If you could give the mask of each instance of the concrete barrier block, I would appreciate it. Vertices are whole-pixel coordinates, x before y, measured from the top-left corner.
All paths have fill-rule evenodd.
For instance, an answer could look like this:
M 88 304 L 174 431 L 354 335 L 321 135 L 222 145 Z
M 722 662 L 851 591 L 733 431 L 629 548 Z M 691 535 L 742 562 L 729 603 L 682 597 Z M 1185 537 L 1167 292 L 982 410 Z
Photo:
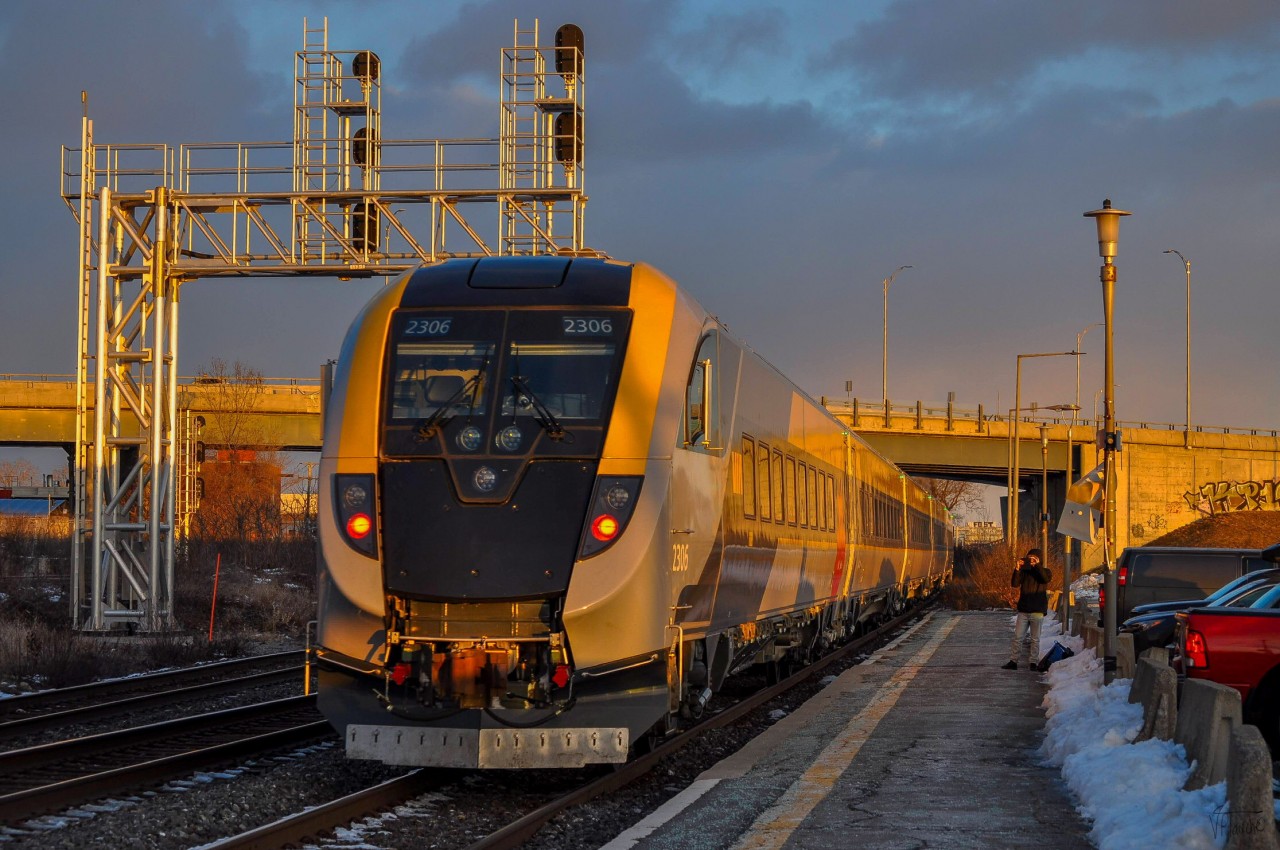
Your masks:
M 1096 656 L 1101 657 L 1102 638 L 1101 629 L 1096 626 L 1086 625 L 1083 630 L 1084 645 L 1086 649 L 1094 650 Z
M 1241 725 L 1241 696 L 1234 688 L 1208 681 L 1189 679 L 1184 682 L 1176 720 L 1175 741 L 1184 745 L 1189 762 L 1195 763 L 1192 771 L 1184 790 L 1194 790 L 1226 780 L 1231 732 Z
M 1116 635 L 1115 642 L 1116 664 L 1116 678 L 1133 679 L 1135 671 L 1135 654 L 1132 634 L 1126 633 Z
M 1141 652 L 1140 659 L 1147 659 L 1159 665 L 1163 665 L 1167 666 L 1169 663 L 1169 651 L 1167 647 L 1151 647 Z
M 1130 704 L 1140 703 L 1146 705 L 1153 688 L 1155 676 L 1159 669 L 1158 665 L 1144 658 L 1138 662 L 1130 689 L 1128 700 Z
M 1073 610 L 1072 618 L 1073 620 L 1073 634 L 1077 636 L 1082 636 L 1086 627 L 1092 623 L 1097 623 L 1092 611 L 1089 606 L 1083 603 L 1077 603 Z
M 1229 765 L 1227 777 L 1227 808 L 1215 825 L 1215 833 L 1221 835 L 1224 828 L 1227 835 L 1226 850 L 1280 850 L 1273 818 L 1272 765 L 1268 746 L 1256 726 L 1242 725 L 1231 733 L 1229 748 Z
M 1175 735 L 1178 717 L 1177 676 L 1174 670 L 1167 665 L 1158 665 L 1146 658 L 1138 663 L 1138 671 L 1135 676 L 1134 687 L 1138 687 L 1140 678 L 1143 683 L 1141 700 L 1143 707 L 1143 724 L 1136 741 L 1151 739 L 1172 740 Z M 1134 692 L 1131 688 L 1131 701 Z

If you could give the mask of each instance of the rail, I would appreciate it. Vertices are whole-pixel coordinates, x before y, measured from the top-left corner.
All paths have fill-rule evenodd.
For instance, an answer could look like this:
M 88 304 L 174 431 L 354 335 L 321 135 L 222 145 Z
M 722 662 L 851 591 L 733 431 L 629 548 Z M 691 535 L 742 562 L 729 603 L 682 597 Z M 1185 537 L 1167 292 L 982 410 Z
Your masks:
M 12 697 L 0 702 L 0 741 L 16 732 L 24 734 L 90 720 L 101 720 L 133 712 L 140 708 L 166 705 L 296 680 L 301 681 L 304 670 L 301 650 L 278 654 L 131 678 L 111 680 L 107 682 Z M 272 669 L 249 673 L 239 672 L 264 665 Z M 39 709 L 51 706 L 46 712 Z
M 628 785 L 654 769 L 659 763 L 701 735 L 737 721 L 775 697 L 799 685 L 826 667 L 882 638 L 914 617 L 920 616 L 930 602 L 886 622 L 876 629 L 841 646 L 792 675 L 741 700 L 646 753 L 530 811 L 503 827 L 468 846 L 465 850 L 513 850 L 531 837 L 553 817 L 569 808 Z M 441 783 L 440 772 L 420 769 L 370 788 L 280 819 L 272 823 L 204 845 L 205 850 L 254 850 L 306 843 L 308 839 L 382 810 L 391 808 Z
M 314 739 L 333 736 L 332 727 L 314 710 L 315 697 L 302 696 L 182 718 L 170 721 L 0 753 L 0 824 L 15 824 L 41 814 L 118 793 L 200 769 Z

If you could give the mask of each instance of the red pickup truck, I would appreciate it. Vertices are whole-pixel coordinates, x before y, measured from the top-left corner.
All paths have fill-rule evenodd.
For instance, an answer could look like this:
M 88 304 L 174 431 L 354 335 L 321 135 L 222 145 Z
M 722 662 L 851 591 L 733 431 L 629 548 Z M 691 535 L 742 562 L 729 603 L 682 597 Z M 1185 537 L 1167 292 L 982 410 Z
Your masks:
M 1235 688 L 1242 696 L 1244 721 L 1258 726 L 1274 752 L 1280 752 L 1280 609 L 1262 606 L 1272 592 L 1254 603 L 1260 607 L 1240 608 L 1229 607 L 1192 609 L 1177 613 L 1176 645 L 1179 649 L 1181 672 L 1187 678 L 1208 680 Z

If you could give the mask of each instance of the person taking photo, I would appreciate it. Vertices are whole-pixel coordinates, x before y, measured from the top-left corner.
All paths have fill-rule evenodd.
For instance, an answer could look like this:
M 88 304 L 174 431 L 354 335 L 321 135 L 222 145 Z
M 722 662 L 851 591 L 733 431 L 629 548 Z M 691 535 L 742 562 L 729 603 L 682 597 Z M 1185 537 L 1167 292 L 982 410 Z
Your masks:
M 1011 578 L 1011 586 L 1018 588 L 1017 614 L 1008 662 L 1002 665 L 1002 669 L 1017 670 L 1021 660 L 1029 658 L 1028 669 L 1034 670 L 1039 652 L 1039 640 L 1042 622 L 1048 610 L 1048 599 L 1047 586 L 1051 579 L 1051 571 L 1042 564 L 1042 551 L 1032 547 L 1024 558 L 1018 559 Z

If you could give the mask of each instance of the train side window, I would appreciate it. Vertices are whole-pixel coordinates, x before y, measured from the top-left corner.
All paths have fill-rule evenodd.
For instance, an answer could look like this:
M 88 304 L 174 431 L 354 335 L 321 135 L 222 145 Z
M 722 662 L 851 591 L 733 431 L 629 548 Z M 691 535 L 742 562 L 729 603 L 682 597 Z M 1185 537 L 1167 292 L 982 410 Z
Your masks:
M 818 502 L 816 488 L 816 470 L 811 466 L 807 469 L 806 482 L 808 497 L 808 512 L 809 526 L 812 528 L 818 528 Z
M 836 526 L 838 513 L 836 509 L 835 494 L 835 480 L 833 476 L 829 474 L 826 477 L 826 491 L 827 495 L 826 500 L 828 507 L 828 516 L 829 530 L 833 531 L 837 530 Z
M 768 521 L 772 520 L 772 490 L 770 476 L 770 450 L 766 444 L 760 443 L 758 449 L 758 474 L 757 474 L 759 513 L 762 520 Z
M 825 473 L 817 471 L 815 479 L 818 502 L 818 521 L 820 530 L 824 531 L 828 531 L 828 511 L 825 486 Z
M 796 487 L 796 460 L 789 456 L 785 458 L 786 470 L 784 478 L 786 486 L 786 492 L 785 503 L 787 524 L 795 525 L 797 516 Z
M 783 474 L 783 456 L 781 452 L 775 449 L 772 454 L 771 471 L 773 506 L 773 513 L 775 522 L 781 524 L 785 522 L 784 513 L 785 491 L 785 478 Z
M 715 409 L 718 398 L 717 386 L 718 346 L 719 334 L 713 331 L 704 337 L 699 345 L 687 385 L 683 437 L 683 446 L 688 449 L 707 452 L 720 450 L 718 430 L 719 412 Z
M 756 513 L 755 446 L 754 441 L 749 437 L 744 435 L 742 441 L 742 456 L 741 460 L 743 487 L 743 507 L 744 515 L 748 518 L 754 518 Z
M 872 499 L 870 487 L 867 484 L 863 483 L 860 490 L 861 532 L 864 539 L 873 535 L 873 521 Z
M 804 461 L 798 461 L 797 466 L 798 513 L 799 527 L 809 527 L 809 508 L 808 498 L 809 494 L 806 484 L 808 469 Z

